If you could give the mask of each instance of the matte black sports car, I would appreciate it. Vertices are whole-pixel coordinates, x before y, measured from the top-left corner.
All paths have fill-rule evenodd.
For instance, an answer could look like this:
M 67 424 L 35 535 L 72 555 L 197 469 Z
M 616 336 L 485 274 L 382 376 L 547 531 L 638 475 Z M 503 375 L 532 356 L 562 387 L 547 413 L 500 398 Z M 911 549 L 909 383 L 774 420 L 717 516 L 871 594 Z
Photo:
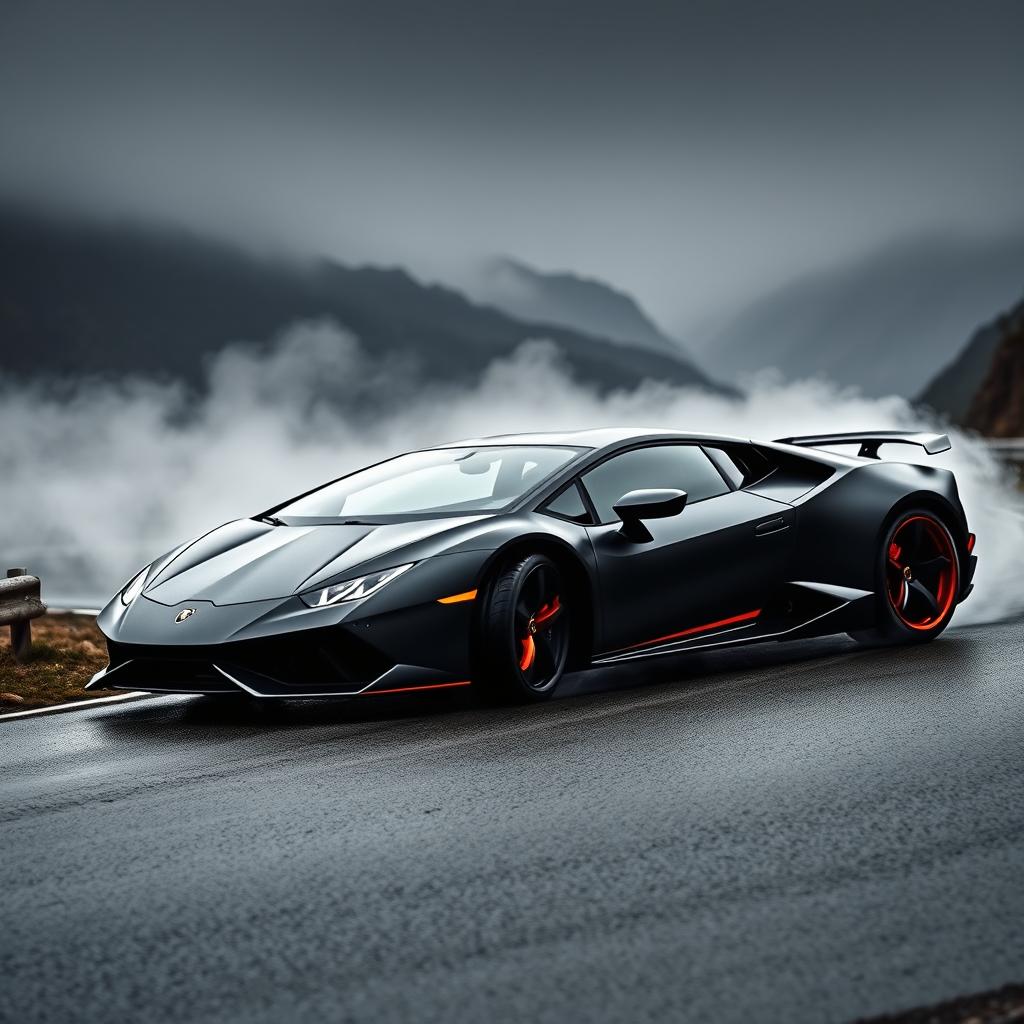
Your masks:
M 360 696 L 472 686 L 506 699 L 537 700 L 549 697 L 564 671 L 709 647 L 846 632 L 859 639 L 903 643 L 934 639 L 970 592 L 977 559 L 953 475 L 944 469 L 879 460 L 879 446 L 890 443 L 916 444 L 933 454 L 950 448 L 944 435 L 875 432 L 753 441 L 728 437 L 631 429 L 604 429 L 571 433 L 489 437 L 408 453 L 340 478 L 249 519 L 227 523 L 157 559 L 132 578 L 98 617 L 109 646 L 110 664 L 88 686 L 193 693 L 245 693 L 262 698 Z M 858 454 L 842 455 L 821 449 L 857 445 Z

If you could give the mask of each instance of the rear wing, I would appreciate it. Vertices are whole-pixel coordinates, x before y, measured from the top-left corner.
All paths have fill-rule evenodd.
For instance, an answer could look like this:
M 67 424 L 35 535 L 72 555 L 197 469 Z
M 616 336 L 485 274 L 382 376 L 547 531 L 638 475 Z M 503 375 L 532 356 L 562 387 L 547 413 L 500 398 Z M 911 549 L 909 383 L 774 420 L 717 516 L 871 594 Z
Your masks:
M 858 456 L 878 459 L 878 448 L 883 444 L 889 443 L 910 444 L 920 446 L 929 454 L 937 454 L 951 449 L 951 442 L 946 434 L 918 432 L 870 431 L 862 432 L 810 435 L 776 439 L 776 443 L 794 445 L 804 447 L 825 447 L 857 444 L 859 447 Z

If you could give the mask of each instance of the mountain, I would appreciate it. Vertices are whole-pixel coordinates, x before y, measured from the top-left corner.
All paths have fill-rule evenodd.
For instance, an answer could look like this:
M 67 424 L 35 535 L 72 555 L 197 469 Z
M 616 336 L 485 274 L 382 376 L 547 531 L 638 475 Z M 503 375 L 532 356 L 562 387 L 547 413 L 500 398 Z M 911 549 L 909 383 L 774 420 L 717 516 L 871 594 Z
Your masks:
M 958 422 L 987 436 L 1007 438 L 1024 436 L 1024 300 L 1008 312 L 978 331 L 958 358 L 924 393 L 921 399 L 932 407 L 945 412 Z M 970 388 L 969 395 L 964 400 L 964 390 Z
M 468 286 L 471 296 L 478 301 L 497 307 L 513 317 L 527 321 L 558 325 L 679 358 L 686 358 L 681 344 L 665 335 L 631 296 L 604 282 L 565 272 L 542 272 L 516 260 L 498 256 L 485 262 Z
M 974 399 L 990 374 L 996 352 L 1006 337 L 1013 334 L 1022 314 L 1022 306 L 1018 307 L 979 328 L 971 336 L 967 344 L 948 365 L 943 368 L 920 394 L 919 402 L 944 415 L 954 422 L 965 424 Z
M 414 362 L 424 378 L 471 382 L 495 359 L 508 354 L 526 339 L 546 337 L 558 345 L 575 377 L 604 389 L 634 385 L 646 378 L 722 391 L 689 362 L 667 353 L 646 351 L 569 328 L 523 322 L 493 308 L 476 305 L 454 290 L 421 284 L 403 270 L 346 266 L 326 259 L 305 264 L 252 257 L 223 245 L 181 234 L 146 228 L 77 223 L 21 210 L 0 208 L 0 371 L 16 376 L 137 373 L 176 378 L 201 386 L 205 358 L 231 341 L 265 342 L 297 320 L 328 317 L 352 331 L 371 355 L 400 355 Z
M 912 398 L 926 386 L 938 369 L 955 357 L 964 340 L 979 322 L 1016 299 L 1024 282 L 1024 232 L 990 240 L 947 234 L 919 237 L 889 246 L 852 263 L 806 277 L 755 301 L 696 348 L 697 357 L 708 370 L 723 380 L 733 380 L 738 375 L 774 366 L 789 379 L 823 374 L 841 385 L 858 387 L 869 395 L 901 394 Z

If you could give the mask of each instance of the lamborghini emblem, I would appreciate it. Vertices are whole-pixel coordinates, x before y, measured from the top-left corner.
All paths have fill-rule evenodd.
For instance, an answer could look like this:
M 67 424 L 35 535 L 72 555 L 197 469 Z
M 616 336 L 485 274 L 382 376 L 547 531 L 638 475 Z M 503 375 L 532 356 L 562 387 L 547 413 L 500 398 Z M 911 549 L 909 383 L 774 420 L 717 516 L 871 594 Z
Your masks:
M 175 618 L 175 623 L 181 623 L 196 613 L 196 608 L 185 608 L 179 612 Z

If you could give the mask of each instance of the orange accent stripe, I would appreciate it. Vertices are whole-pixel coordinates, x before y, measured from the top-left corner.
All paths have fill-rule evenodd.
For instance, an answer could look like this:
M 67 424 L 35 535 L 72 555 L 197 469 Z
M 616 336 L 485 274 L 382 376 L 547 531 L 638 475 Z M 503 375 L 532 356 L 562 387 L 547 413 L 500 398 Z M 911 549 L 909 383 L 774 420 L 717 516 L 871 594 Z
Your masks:
M 476 589 L 468 591 L 438 599 L 438 603 L 445 604 L 451 604 L 475 600 L 478 592 Z
M 460 681 L 421 685 L 372 691 L 365 691 L 359 695 L 371 695 L 402 693 L 409 692 L 468 686 L 471 685 L 471 680 Z
M 969 533 L 967 543 L 967 549 L 968 553 L 973 553 L 974 548 L 976 543 L 976 537 L 974 533 Z
M 756 619 L 761 613 L 761 608 L 742 614 L 703 625 L 694 627 L 629 646 L 623 649 L 628 650 L 700 633 L 738 623 Z

